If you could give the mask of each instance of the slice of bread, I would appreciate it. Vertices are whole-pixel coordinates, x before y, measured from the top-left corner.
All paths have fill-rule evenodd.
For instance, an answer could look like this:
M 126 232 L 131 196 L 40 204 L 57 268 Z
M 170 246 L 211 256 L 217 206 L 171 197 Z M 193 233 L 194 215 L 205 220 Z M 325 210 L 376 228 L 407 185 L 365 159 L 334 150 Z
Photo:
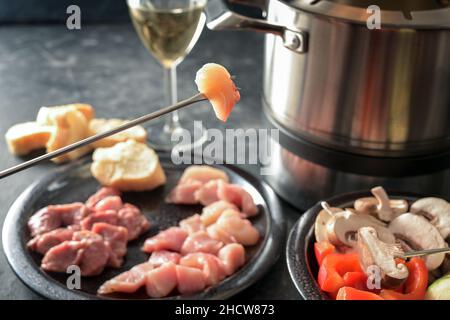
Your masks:
M 88 137 L 88 121 L 83 113 L 74 108 L 51 108 L 51 110 L 45 114 L 45 122 L 48 125 L 54 127 L 52 133 L 46 145 L 47 152 L 51 152 Z M 92 146 L 84 146 L 86 147 L 79 148 L 71 152 L 52 159 L 53 162 L 59 163 L 76 159 L 92 150 Z
M 38 112 L 37 118 L 37 122 L 42 125 L 51 125 L 52 119 L 52 115 L 56 112 L 64 112 L 68 110 L 75 110 L 81 112 L 88 122 L 94 118 L 95 114 L 95 110 L 91 105 L 87 104 L 77 103 L 72 104 L 58 106 L 46 107 L 41 107 Z
M 8 130 L 5 136 L 7 143 L 8 149 L 12 154 L 19 155 L 25 155 L 33 150 L 43 148 L 45 147 L 52 133 L 52 127 L 40 125 L 35 122 L 27 122 L 14 125 Z
M 136 126 L 131 128 L 100 140 L 93 143 L 92 145 L 94 148 L 105 147 L 110 147 L 116 144 L 116 143 L 123 142 L 129 139 L 135 140 L 139 142 L 145 142 L 147 138 L 147 133 L 145 129 L 141 126 Z M 107 131 L 115 128 L 127 122 L 127 120 L 117 119 L 93 119 L 89 125 L 89 136 L 93 135 Z
M 103 185 L 117 188 L 123 191 L 136 191 L 151 190 L 166 183 L 166 176 L 160 164 L 158 156 L 153 150 L 143 143 L 131 139 L 124 142 L 120 142 L 109 148 L 100 148 L 96 149 L 93 155 L 93 162 L 91 166 L 91 171 L 94 177 Z

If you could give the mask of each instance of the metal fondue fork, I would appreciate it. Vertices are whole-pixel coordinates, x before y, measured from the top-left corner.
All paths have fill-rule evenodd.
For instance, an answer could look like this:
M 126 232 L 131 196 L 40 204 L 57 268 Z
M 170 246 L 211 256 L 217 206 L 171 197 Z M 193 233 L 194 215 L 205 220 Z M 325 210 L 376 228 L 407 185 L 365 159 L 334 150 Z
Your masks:
M 179 109 L 193 104 L 197 102 L 208 100 L 203 94 L 199 93 L 198 94 L 172 105 L 168 106 L 156 111 L 127 122 L 126 123 L 115 128 L 89 137 L 64 147 L 46 154 L 14 166 L 4 170 L 0 171 L 0 179 L 4 178 L 8 176 L 33 166 L 43 161 L 48 160 L 72 151 L 76 149 L 90 144 L 96 141 L 112 135 L 140 124 L 159 117 Z
M 395 256 L 399 258 L 405 259 L 413 257 L 417 257 L 429 255 L 439 253 L 448 252 L 446 253 L 450 252 L 450 247 L 446 247 L 448 248 L 443 248 L 431 249 L 414 251 L 406 252 L 402 254 L 396 254 Z

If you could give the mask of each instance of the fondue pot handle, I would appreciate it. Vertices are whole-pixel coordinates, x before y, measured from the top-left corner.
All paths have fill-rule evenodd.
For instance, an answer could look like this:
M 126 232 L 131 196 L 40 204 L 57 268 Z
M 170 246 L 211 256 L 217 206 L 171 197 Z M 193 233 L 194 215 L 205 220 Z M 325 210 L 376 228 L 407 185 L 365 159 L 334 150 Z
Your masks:
M 208 20 L 207 27 L 211 30 L 247 30 L 273 34 L 281 37 L 283 41 L 283 45 L 290 50 L 300 53 L 305 53 L 307 50 L 307 34 L 305 31 L 288 29 L 284 26 L 278 24 L 270 23 L 263 19 L 252 18 L 239 14 L 228 9 L 222 1 L 219 0 L 215 1 L 209 1 L 207 8 Z

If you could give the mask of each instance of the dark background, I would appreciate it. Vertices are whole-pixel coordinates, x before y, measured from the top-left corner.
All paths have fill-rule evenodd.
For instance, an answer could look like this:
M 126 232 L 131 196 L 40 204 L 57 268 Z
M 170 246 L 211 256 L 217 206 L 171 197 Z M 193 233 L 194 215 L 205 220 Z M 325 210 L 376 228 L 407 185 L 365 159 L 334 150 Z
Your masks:
M 163 105 L 162 78 L 162 67 L 153 59 L 140 42 L 130 22 L 125 0 L 0 0 L 0 130 L 0 170 L 27 160 L 9 155 L 3 136 L 9 127 L 17 123 L 33 120 L 40 106 L 80 102 L 92 103 L 99 117 L 133 118 L 147 113 Z M 212 32 L 205 29 L 195 47 L 178 68 L 179 81 L 178 85 L 179 97 L 184 99 L 196 91 L 193 77 L 200 66 L 208 62 L 219 62 L 232 71 L 241 90 L 241 101 L 226 124 L 219 124 L 215 118 L 200 108 L 193 108 L 188 111 L 182 111 L 182 116 L 200 119 L 206 127 L 229 128 L 260 128 L 263 53 L 264 39 L 261 34 L 242 32 Z M 237 300 L 248 299 L 296 299 L 300 298 L 289 276 L 283 250 L 279 259 L 269 273 L 258 282 L 233 298 Z M 51 163 L 44 163 L 0 181 L 0 222 L 1 228 L 9 208 L 16 198 L 31 184 L 54 170 L 56 166 Z M 40 299 L 38 295 L 29 290 L 12 272 L 0 245 L 0 299 Z M 66 25 L 66 7 L 75 3 L 81 7 L 82 30 L 67 30 Z M 288 231 L 299 216 L 299 211 L 283 203 L 283 211 Z M 243 166 L 257 177 L 260 169 L 256 166 Z M 254 15 L 259 15 L 259 10 L 254 8 L 245 12 Z M 243 9 L 235 5 L 234 10 Z

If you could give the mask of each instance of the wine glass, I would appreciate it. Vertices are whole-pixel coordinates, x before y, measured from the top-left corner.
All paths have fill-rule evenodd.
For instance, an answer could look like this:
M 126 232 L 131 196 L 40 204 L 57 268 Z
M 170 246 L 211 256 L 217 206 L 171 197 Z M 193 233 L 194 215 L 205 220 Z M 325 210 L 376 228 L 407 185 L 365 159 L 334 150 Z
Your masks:
M 177 103 L 177 80 L 176 67 L 192 49 L 197 41 L 203 29 L 206 19 L 204 12 L 207 0 L 127 0 L 130 14 L 133 24 L 143 44 L 162 66 L 164 70 L 164 81 L 165 97 L 167 105 L 171 105 Z M 189 149 L 203 143 L 206 139 L 206 132 L 200 122 L 183 120 L 179 115 L 178 111 L 174 111 L 166 119 L 165 123 L 153 124 L 150 129 L 150 145 L 159 150 L 169 151 L 176 145 L 171 141 L 172 133 L 183 130 L 190 130 L 191 139 L 198 138 L 191 143 L 176 144 L 179 149 Z

